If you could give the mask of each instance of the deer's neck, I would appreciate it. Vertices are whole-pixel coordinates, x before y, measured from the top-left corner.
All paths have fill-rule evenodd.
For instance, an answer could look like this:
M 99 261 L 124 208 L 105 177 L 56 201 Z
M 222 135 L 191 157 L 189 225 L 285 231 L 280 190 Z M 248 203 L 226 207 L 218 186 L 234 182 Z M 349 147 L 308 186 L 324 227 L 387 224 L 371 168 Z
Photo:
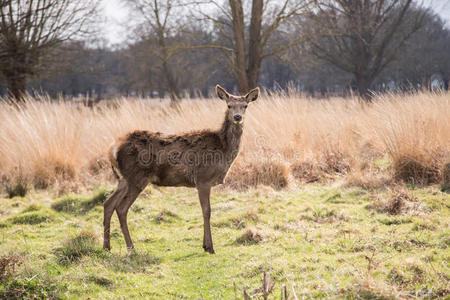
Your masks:
M 234 153 L 234 155 L 237 155 L 240 145 L 241 138 L 243 130 L 242 124 L 236 124 L 230 121 L 227 114 L 220 130 L 220 134 L 224 148 L 225 152 L 230 153 Z

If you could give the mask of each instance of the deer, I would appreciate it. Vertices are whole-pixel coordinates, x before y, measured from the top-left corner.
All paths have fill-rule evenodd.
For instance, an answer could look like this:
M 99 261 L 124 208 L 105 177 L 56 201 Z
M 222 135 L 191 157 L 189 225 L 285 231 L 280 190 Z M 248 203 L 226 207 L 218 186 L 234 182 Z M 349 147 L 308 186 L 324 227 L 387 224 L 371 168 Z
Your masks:
M 203 216 L 203 247 L 204 251 L 214 254 L 213 242 L 211 234 L 210 221 L 211 212 L 210 199 L 211 188 L 216 185 L 223 184 L 228 171 L 239 153 L 243 128 L 245 112 L 249 103 L 258 99 L 260 92 L 258 86 L 243 96 L 232 95 L 219 85 L 216 85 L 216 95 L 228 105 L 222 125 L 218 130 L 209 130 L 193 131 L 176 135 L 165 135 L 159 132 L 153 132 L 138 130 L 129 133 L 117 141 L 111 148 L 109 156 L 113 171 L 118 179 L 118 185 L 116 189 L 104 203 L 104 238 L 103 249 L 110 252 L 110 226 L 112 215 L 116 211 L 128 251 L 133 253 L 134 247 L 127 224 L 127 214 L 129 209 L 139 195 L 149 183 L 158 186 L 167 186 L 176 187 L 183 186 L 197 189 Z

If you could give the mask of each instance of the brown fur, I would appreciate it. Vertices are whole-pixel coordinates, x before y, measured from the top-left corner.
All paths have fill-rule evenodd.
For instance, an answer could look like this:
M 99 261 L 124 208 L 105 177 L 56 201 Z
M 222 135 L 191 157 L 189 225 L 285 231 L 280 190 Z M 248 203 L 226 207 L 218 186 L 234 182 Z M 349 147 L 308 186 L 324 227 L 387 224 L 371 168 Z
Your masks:
M 217 85 L 216 90 L 219 97 L 227 102 L 228 106 L 224 122 L 218 131 L 206 130 L 186 133 L 179 135 L 164 135 L 158 132 L 138 131 L 131 132 L 124 137 L 111 149 L 109 157 L 112 165 L 120 174 L 118 188 L 104 203 L 104 249 L 110 250 L 110 222 L 113 211 L 117 211 L 121 227 L 128 249 L 133 249 L 133 244 L 127 227 L 127 213 L 129 208 L 148 183 L 160 186 L 179 186 L 196 187 L 198 191 L 204 219 L 204 231 L 203 248 L 210 253 L 214 253 L 210 227 L 210 191 L 211 187 L 222 183 L 231 165 L 235 159 L 239 151 L 244 113 L 248 103 L 257 99 L 259 95 L 259 88 L 254 89 L 244 96 L 234 96 L 229 94 L 221 87 Z

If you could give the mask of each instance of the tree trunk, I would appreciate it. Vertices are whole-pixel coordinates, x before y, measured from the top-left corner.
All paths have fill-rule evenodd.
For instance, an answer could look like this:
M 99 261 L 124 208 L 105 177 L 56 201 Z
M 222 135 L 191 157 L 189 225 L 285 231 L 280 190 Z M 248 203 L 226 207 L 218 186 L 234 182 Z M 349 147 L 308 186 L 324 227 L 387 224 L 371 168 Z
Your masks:
M 169 55 L 167 46 L 166 45 L 164 30 L 165 27 L 160 23 L 159 18 L 158 12 L 156 9 L 155 13 L 157 20 L 158 27 L 157 34 L 158 44 L 161 49 L 162 53 L 162 69 L 166 80 L 170 95 L 171 105 L 177 107 L 180 100 L 180 97 L 176 78 L 174 76 L 168 62 Z
M 10 75 L 6 76 L 7 82 L 8 92 L 9 96 L 17 102 L 23 102 L 26 90 L 26 76 L 23 74 L 16 74 L 18 73 L 13 71 Z
M 162 65 L 163 65 L 163 71 L 167 81 L 168 87 L 170 94 L 171 106 L 177 106 L 179 101 L 180 101 L 180 97 L 178 87 L 176 80 L 173 75 L 167 62 L 168 61 L 164 61 Z
M 229 0 L 229 2 L 232 14 L 232 21 L 234 40 L 234 47 L 235 59 L 233 67 L 235 71 L 237 79 L 239 92 L 243 94 L 248 92 L 249 87 L 246 69 L 247 67 L 246 55 L 245 46 L 245 30 L 242 0 Z
M 251 24 L 250 22 L 249 36 L 248 71 L 247 69 L 248 84 L 248 88 L 252 89 L 256 87 L 258 83 L 259 76 L 262 58 L 261 39 L 262 16 L 263 14 L 263 0 L 253 0 L 252 5 Z
M 363 75 L 355 74 L 356 84 L 357 85 L 358 93 L 362 99 L 366 101 L 370 101 L 372 96 L 369 89 L 370 89 L 373 80 L 368 77 Z

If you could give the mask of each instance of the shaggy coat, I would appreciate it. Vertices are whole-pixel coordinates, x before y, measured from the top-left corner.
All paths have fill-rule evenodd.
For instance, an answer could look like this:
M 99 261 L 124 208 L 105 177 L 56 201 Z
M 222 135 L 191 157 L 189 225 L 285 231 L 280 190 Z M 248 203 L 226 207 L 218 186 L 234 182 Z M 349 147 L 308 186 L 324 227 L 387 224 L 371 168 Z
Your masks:
M 110 250 L 110 222 L 113 211 L 117 212 L 128 250 L 134 248 L 127 226 L 127 214 L 130 207 L 143 189 L 150 183 L 160 186 L 176 186 L 197 187 L 204 220 L 204 229 L 203 248 L 210 253 L 214 253 L 210 227 L 210 191 L 211 187 L 222 183 L 229 169 L 239 152 L 241 138 L 243 130 L 244 113 L 249 102 L 257 100 L 259 93 L 259 88 L 254 89 L 244 96 L 235 96 L 228 93 L 221 87 L 217 85 L 216 90 L 218 97 L 226 101 L 228 108 L 221 128 L 217 131 L 209 130 L 198 131 L 177 135 L 164 135 L 158 132 L 138 131 L 131 132 L 121 139 L 112 148 L 110 152 L 110 160 L 114 170 L 119 176 L 118 189 L 104 202 L 104 249 Z

